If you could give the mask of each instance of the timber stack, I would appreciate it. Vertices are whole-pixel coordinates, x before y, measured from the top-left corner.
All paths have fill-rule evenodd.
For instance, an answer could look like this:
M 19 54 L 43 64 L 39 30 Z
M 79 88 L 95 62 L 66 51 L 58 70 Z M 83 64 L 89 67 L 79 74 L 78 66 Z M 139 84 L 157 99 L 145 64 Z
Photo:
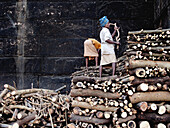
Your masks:
M 72 98 L 72 113 L 70 119 L 72 123 L 68 124 L 68 128 L 75 128 L 79 127 L 86 128 L 108 128 L 119 127 L 119 126 L 120 121 L 124 126 L 126 121 L 127 121 L 129 126 L 134 125 L 133 119 L 137 117 L 135 116 L 136 110 L 132 108 L 132 104 L 129 102 L 127 94 L 131 94 L 132 89 L 131 91 L 126 89 L 132 84 L 128 84 L 133 80 L 134 80 L 134 76 L 132 76 L 126 75 L 128 76 L 118 77 L 117 76 L 103 77 L 101 78 L 97 77 L 77 76 L 73 77 L 72 82 L 72 86 L 71 90 L 70 95 Z
M 170 69 L 170 29 L 165 29 L 161 30 L 147 30 L 135 31 L 129 32 L 127 38 L 128 48 L 124 54 L 119 60 L 117 65 L 120 72 L 119 75 L 127 74 L 131 76 L 134 76 L 134 80 L 130 84 L 133 91 L 129 96 L 129 100 L 137 111 L 135 115 L 137 116 L 134 120 L 138 128 L 169 128 L 170 126 Z M 126 67 L 122 69 L 118 67 Z
M 11 86 L 7 84 L 4 85 L 4 89 L 0 94 L 0 127 L 3 128 L 20 128 L 20 127 L 24 128 L 33 127 L 39 127 L 43 128 L 50 127 L 54 128 L 59 127 L 66 128 L 67 124 L 67 118 L 72 114 L 69 114 L 70 101 L 70 97 L 66 95 L 59 94 L 59 91 L 65 87 L 65 86 L 61 87 L 61 88 L 56 90 L 40 89 L 33 88 L 31 89 L 17 90 L 12 86 Z

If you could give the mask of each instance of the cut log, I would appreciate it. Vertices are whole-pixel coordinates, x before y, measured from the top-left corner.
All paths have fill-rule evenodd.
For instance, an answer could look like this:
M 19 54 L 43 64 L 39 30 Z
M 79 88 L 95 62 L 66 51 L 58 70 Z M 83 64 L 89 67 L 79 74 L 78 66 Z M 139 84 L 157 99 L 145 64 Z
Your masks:
M 154 127 L 156 128 L 167 128 L 165 124 L 161 123 L 159 123 L 159 124 Z
M 170 81 L 170 77 L 168 76 L 164 77 L 158 77 L 145 79 L 141 79 L 135 78 L 133 82 L 132 80 L 132 84 L 135 85 L 137 85 L 143 83 L 153 84 L 153 85 L 157 83 L 162 83 L 163 85 L 165 81 Z
M 127 127 L 128 128 L 136 128 L 136 124 L 135 121 L 131 120 L 129 122 L 128 120 Z
M 165 104 L 166 109 L 167 113 L 170 113 L 170 105 L 169 104 Z
M 73 113 L 76 115 L 80 115 L 79 114 L 81 111 L 82 110 L 78 107 L 74 107 L 73 109 Z
M 154 103 L 150 104 L 149 103 L 148 109 L 152 110 L 153 111 L 157 110 L 157 105 Z
M 92 124 L 88 124 L 87 128 L 93 128 L 93 125 Z
M 166 61 L 158 61 L 144 60 L 134 60 L 130 59 L 129 62 L 129 68 L 128 66 L 129 69 L 138 68 L 149 67 L 153 67 L 158 66 L 158 67 L 170 69 L 170 62 Z
M 0 97 L 0 102 L 1 102 L 3 97 L 8 93 L 8 89 L 5 89 L 1 92 Z
M 103 114 L 104 116 L 103 112 L 99 111 L 96 113 L 96 117 L 100 119 L 101 118 L 103 118 Z
M 151 128 L 149 122 L 147 121 L 140 121 L 139 124 L 139 128 Z
M 154 123 L 161 123 L 159 122 L 164 123 L 169 123 L 170 118 L 170 114 L 159 115 L 155 113 L 144 113 L 142 114 L 138 114 L 137 117 L 138 120 L 145 120 L 150 121 Z
M 133 103 L 137 103 L 145 101 L 152 101 L 150 102 L 154 101 L 152 102 L 157 101 L 163 101 L 161 102 L 166 101 L 170 101 L 170 92 L 162 91 L 159 91 L 155 92 L 140 92 L 136 93 L 129 97 L 129 98 L 131 102 L 131 103 L 135 104 Z
M 100 90 L 96 90 L 86 89 L 72 89 L 70 93 L 70 94 L 72 97 L 83 96 L 96 96 L 100 98 L 116 99 L 117 99 L 121 96 L 120 95 L 119 93 L 114 93 L 104 92 Z
M 34 119 L 35 119 L 36 115 L 37 114 L 33 113 L 32 114 L 28 116 L 21 120 L 19 120 L 12 125 L 12 128 L 18 128 L 28 122 Z
M 118 121 L 119 125 L 121 123 L 127 122 L 127 121 L 136 119 L 136 115 L 131 115 L 133 116 L 129 116 L 126 118 L 119 118 Z
M 137 91 L 147 91 L 148 89 L 148 84 L 144 83 L 142 83 L 137 87 Z
M 76 125 L 73 123 L 71 123 L 66 126 L 69 128 L 76 128 Z
M 134 73 L 137 77 L 141 78 L 145 77 L 146 73 L 144 69 L 142 68 L 136 68 L 138 69 L 130 70 L 129 69 L 129 73 L 130 75 L 134 75 Z
M 164 106 L 159 106 L 158 113 L 159 114 L 161 115 L 165 113 L 166 111 L 166 107 Z
M 29 115 L 24 112 L 21 112 L 17 114 L 17 118 L 20 120 L 26 117 L 27 116 Z
M 107 124 L 111 122 L 111 120 L 109 119 L 103 119 L 93 118 L 89 119 L 89 117 L 84 116 L 80 116 L 72 114 L 71 113 L 70 121 L 72 122 L 76 122 L 76 121 L 89 123 L 97 125 L 103 124 Z
M 104 117 L 107 119 L 109 119 L 111 115 L 111 113 L 109 112 L 104 112 Z
M 4 84 L 4 88 L 6 88 L 11 91 L 13 91 L 17 89 L 12 86 L 8 84 Z
M 143 112 L 145 112 L 147 110 L 148 106 L 147 102 L 141 102 L 136 105 L 138 109 L 142 111 Z
M 107 107 L 103 105 L 100 105 L 92 106 L 89 104 L 85 102 L 79 102 L 74 100 L 72 103 L 72 107 L 77 107 L 90 109 L 94 110 L 92 109 L 96 110 L 107 111 L 116 112 L 118 108 L 116 107 Z

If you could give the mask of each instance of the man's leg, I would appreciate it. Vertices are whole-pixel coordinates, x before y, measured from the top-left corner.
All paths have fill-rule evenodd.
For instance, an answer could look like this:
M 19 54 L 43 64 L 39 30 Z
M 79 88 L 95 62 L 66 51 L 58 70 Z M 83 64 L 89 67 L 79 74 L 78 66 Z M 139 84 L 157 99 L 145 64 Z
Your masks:
M 100 65 L 99 69 L 100 79 L 102 75 L 102 65 Z
M 113 62 L 112 65 L 112 74 L 114 77 L 115 73 L 115 62 Z
M 95 57 L 96 67 L 98 66 L 98 57 Z
M 86 68 L 88 68 L 88 57 L 86 57 Z

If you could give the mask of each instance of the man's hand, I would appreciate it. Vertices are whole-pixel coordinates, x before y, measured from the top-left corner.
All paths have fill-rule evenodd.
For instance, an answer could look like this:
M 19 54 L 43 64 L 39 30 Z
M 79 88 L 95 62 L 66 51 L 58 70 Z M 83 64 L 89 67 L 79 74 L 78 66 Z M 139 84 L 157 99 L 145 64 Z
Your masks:
M 115 44 L 120 45 L 120 42 L 115 42 Z

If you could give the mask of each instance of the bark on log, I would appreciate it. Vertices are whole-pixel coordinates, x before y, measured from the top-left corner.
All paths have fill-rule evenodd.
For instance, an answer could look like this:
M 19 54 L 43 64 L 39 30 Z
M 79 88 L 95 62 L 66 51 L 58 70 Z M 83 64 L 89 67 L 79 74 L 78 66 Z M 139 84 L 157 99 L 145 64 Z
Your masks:
M 29 110 L 27 111 L 33 112 L 33 109 L 26 106 L 18 105 L 9 105 L 9 108 L 12 109 L 18 109 L 16 108 L 20 109 Z
M 142 114 L 138 114 L 137 117 L 138 120 L 145 120 L 150 121 L 154 123 L 161 123 L 159 122 L 165 123 L 169 123 L 170 119 L 170 114 L 159 115 L 155 113 L 144 113 Z
M 143 92 L 135 93 L 131 96 L 129 98 L 131 102 L 131 103 L 135 104 L 136 103 L 147 101 L 152 101 L 150 102 L 154 101 L 152 102 L 157 101 L 163 101 L 161 102 L 166 101 L 170 101 L 170 92 L 162 91 L 158 91 L 156 92 Z
M 120 95 L 119 93 L 114 93 L 104 92 L 100 90 L 96 90 L 86 89 L 72 89 L 70 93 L 71 97 L 84 96 L 96 96 L 100 98 L 116 99 L 117 99 L 121 96 Z
M 170 77 L 168 76 L 164 77 L 159 77 L 144 79 L 140 79 L 135 77 L 135 78 L 132 82 L 133 85 L 137 85 L 143 83 L 154 84 L 158 83 L 162 83 L 162 84 L 166 81 L 170 81 Z
M 131 115 L 133 116 L 129 116 L 126 118 L 119 118 L 118 121 L 119 125 L 121 123 L 127 122 L 127 121 L 136 119 L 136 115 Z
M 0 102 L 1 102 L 3 97 L 8 93 L 8 89 L 5 89 L 1 92 L 0 97 Z
M 144 60 L 134 60 L 130 59 L 129 62 L 128 70 L 129 69 L 138 68 L 149 67 L 153 67 L 158 66 L 162 68 L 165 68 L 170 69 L 170 62 L 164 61 L 158 61 Z
M 18 128 L 24 124 L 34 119 L 35 119 L 36 115 L 37 114 L 33 113 L 32 114 L 28 116 L 21 120 L 19 120 L 13 124 L 12 128 Z
M 72 114 L 71 113 L 70 121 L 75 122 L 76 122 L 76 121 L 89 123 L 97 125 L 103 124 L 107 124 L 111 122 L 111 120 L 109 119 L 103 119 L 93 118 L 89 119 L 89 117 L 84 116 L 80 116 Z
M 118 108 L 116 107 L 107 107 L 103 105 L 100 105 L 92 106 L 89 104 L 85 102 L 79 102 L 74 100 L 72 103 L 72 107 L 77 107 L 90 109 L 94 110 L 92 109 L 96 110 L 107 111 L 116 112 Z

